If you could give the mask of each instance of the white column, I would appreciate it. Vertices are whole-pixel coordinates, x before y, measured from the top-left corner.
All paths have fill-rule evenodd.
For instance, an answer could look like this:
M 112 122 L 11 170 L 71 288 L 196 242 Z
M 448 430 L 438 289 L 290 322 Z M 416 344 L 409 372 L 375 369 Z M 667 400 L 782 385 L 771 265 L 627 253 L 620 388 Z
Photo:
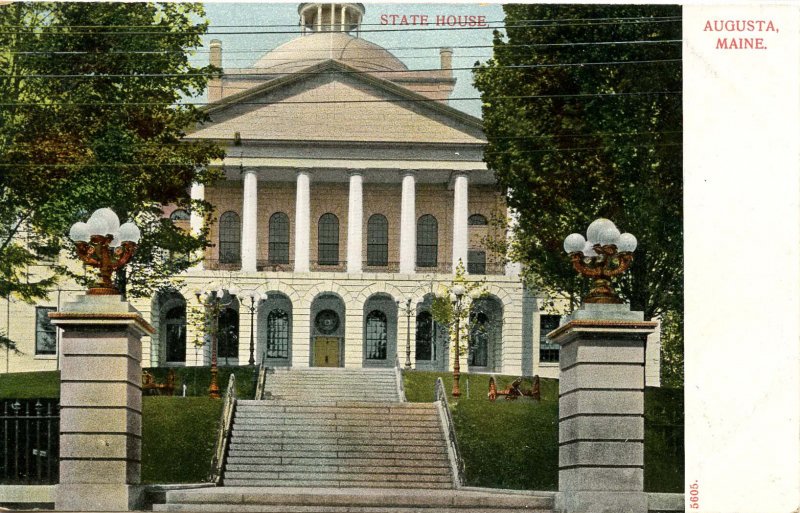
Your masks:
M 241 238 L 242 272 L 256 272 L 258 231 L 257 230 L 257 176 L 254 170 L 245 168 L 243 176 L 242 236 Z
M 295 264 L 294 268 L 295 272 L 309 272 L 310 266 L 309 267 L 310 254 L 309 247 L 310 225 L 310 179 L 308 171 L 298 171 L 296 181 L 295 239 Z
M 362 272 L 363 216 L 363 176 L 361 171 L 350 171 L 349 188 L 348 230 L 347 235 L 347 271 L 350 273 L 358 273 Z
M 518 224 L 519 215 L 517 211 L 509 207 L 507 210 L 508 220 L 508 226 L 506 235 L 507 251 L 507 259 L 515 242 L 515 234 Z M 505 272 L 506 276 L 513 277 L 519 276 L 521 269 L 521 264 L 510 260 L 506 263 Z
M 316 22 L 317 28 L 316 32 L 321 32 L 322 22 L 322 4 L 318 4 L 317 15 L 317 24 Z
M 330 6 L 331 17 L 330 24 L 330 30 L 332 33 L 335 29 L 335 4 L 332 3 Z
M 190 214 L 190 225 L 191 231 L 194 236 L 200 236 L 204 228 L 204 218 L 193 208 Z M 191 199 L 194 201 L 200 201 L 204 200 L 205 192 L 205 186 L 199 183 L 195 183 L 191 186 L 190 193 Z M 196 270 L 203 270 L 203 261 L 201 258 L 193 268 Z M 198 256 L 202 256 L 203 252 L 201 249 Z
M 465 173 L 460 173 L 455 176 L 454 185 L 453 230 L 453 250 L 452 267 L 454 274 L 460 259 L 466 271 L 467 264 L 468 248 L 468 179 Z
M 345 23 L 345 19 L 346 7 L 344 4 L 341 8 L 341 31 L 344 32 L 346 28 Z
M 416 222 L 415 199 L 415 175 L 414 171 L 405 171 L 402 176 L 401 218 L 400 237 L 400 253 L 399 272 L 406 274 L 413 274 L 415 271 L 416 256 L 415 252 L 416 246 Z

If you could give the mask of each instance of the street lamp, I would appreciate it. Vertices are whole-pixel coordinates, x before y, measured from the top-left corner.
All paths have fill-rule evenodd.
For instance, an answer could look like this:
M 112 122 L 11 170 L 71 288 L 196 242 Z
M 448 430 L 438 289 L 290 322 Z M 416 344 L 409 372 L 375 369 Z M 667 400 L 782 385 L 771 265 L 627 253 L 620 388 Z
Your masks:
M 228 306 L 235 300 L 231 298 L 237 295 L 238 289 L 233 287 L 227 290 L 223 288 L 216 290 L 196 291 L 195 294 L 198 301 L 205 307 L 206 315 L 206 324 L 208 325 L 210 319 L 211 325 L 210 329 L 211 345 L 211 382 L 208 391 L 211 398 L 220 399 L 220 391 L 218 383 L 217 351 L 219 323 L 219 315 L 222 309 Z M 226 292 L 231 299 L 226 302 L 223 301 Z
M 254 314 L 261 299 L 265 297 L 259 297 L 259 295 L 256 291 L 252 290 L 248 293 L 243 295 L 238 298 L 241 305 L 248 309 L 250 316 L 250 331 L 249 364 L 251 367 L 255 365 L 254 350 Z M 249 304 L 244 303 L 246 299 L 249 299 Z
M 453 381 L 452 396 L 458 398 L 461 394 L 459 386 L 460 376 L 460 323 L 463 305 L 462 301 L 465 291 L 464 287 L 460 285 L 456 285 L 451 288 L 452 295 L 451 299 L 453 306 L 455 321 L 455 355 L 453 375 Z
M 410 341 L 410 326 L 412 311 L 411 307 L 412 299 L 408 297 L 405 302 L 405 306 L 402 306 L 400 301 L 396 301 L 398 308 L 402 308 L 405 312 L 407 319 L 407 328 L 406 347 L 406 351 L 405 370 L 411 370 L 412 366 L 410 358 L 410 350 L 411 346 Z
M 135 252 L 141 236 L 139 228 L 131 222 L 120 225 L 118 216 L 109 208 L 102 208 L 95 211 L 86 223 L 82 222 L 77 222 L 70 227 L 69 238 L 75 243 L 79 259 L 86 264 L 99 269 L 100 273 L 99 280 L 86 292 L 90 295 L 115 295 L 120 293 L 111 280 L 111 276 L 114 271 L 124 266 L 131 258 Z
M 629 233 L 621 233 L 611 220 L 600 218 L 589 224 L 586 240 L 581 234 L 573 233 L 566 237 L 564 241 L 564 249 L 570 256 L 573 266 L 578 273 L 593 280 L 592 288 L 589 293 L 584 299 L 584 303 L 594 303 L 619 304 L 623 301 L 613 289 L 611 279 L 624 273 L 631 266 L 633 259 L 633 253 L 637 246 L 636 237 Z

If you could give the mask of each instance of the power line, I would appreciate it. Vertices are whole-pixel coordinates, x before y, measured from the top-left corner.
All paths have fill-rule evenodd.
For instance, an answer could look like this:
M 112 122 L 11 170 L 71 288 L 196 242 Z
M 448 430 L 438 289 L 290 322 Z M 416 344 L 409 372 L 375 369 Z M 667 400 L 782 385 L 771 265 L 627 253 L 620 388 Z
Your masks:
M 579 46 L 641 44 L 673 44 L 682 43 L 682 39 L 666 39 L 664 40 L 634 40 L 587 42 L 553 43 L 521 44 L 503 44 L 503 48 L 533 48 Z M 13 51 L 5 53 L 19 55 L 115 55 L 136 54 L 153 55 L 184 54 L 188 52 L 177 50 L 172 51 L 168 50 L 114 51 L 106 52 L 84 51 Z M 244 50 L 227 49 L 223 50 L 223 55 L 234 53 L 252 53 L 267 52 L 272 54 L 287 53 L 307 53 L 306 49 L 283 49 L 279 48 L 260 48 Z M 437 46 L 414 46 L 394 47 L 360 48 L 358 52 L 369 52 L 384 53 L 384 51 L 411 50 L 440 50 L 442 45 Z M 493 49 L 494 45 L 450 45 L 446 48 L 457 49 Z M 194 54 L 210 53 L 210 49 L 189 50 Z M 454 54 L 455 59 L 466 56 Z
M 650 17 L 639 16 L 635 17 L 611 17 L 583 18 L 582 21 L 610 21 L 614 20 L 618 21 L 641 20 L 680 20 L 681 16 L 672 16 Z M 299 26 L 299 22 L 290 24 L 260 24 L 250 25 L 246 24 L 226 25 L 220 25 L 214 24 L 213 26 L 217 28 L 258 28 L 295 27 Z M 152 25 L 56 25 L 60 28 L 162 28 Z M 576 18 L 553 18 L 551 19 L 523 19 L 516 21 L 522 24 L 516 26 L 525 26 L 529 23 L 559 22 L 564 21 L 574 22 Z M 359 26 L 387 26 L 387 23 L 359 23 Z M 498 23 L 503 24 L 506 20 L 487 20 L 483 23 Z M 5 27 L 14 28 L 28 28 L 24 25 L 8 25 Z M 429 15 L 426 17 L 442 16 L 446 17 L 452 15 Z M 413 15 L 405 15 L 407 19 Z M 476 15 L 460 15 L 463 16 L 478 16 Z M 399 17 L 404 15 L 396 15 Z
M 69 164 L 52 164 L 26 163 L 0 163 L 0 167 L 21 167 L 34 168 L 38 167 L 49 168 L 76 168 L 99 167 L 125 168 L 138 167 L 190 167 L 195 165 L 195 163 L 145 163 L 91 162 L 80 164 L 71 163 Z M 645 144 L 633 145 L 617 144 L 606 146 L 580 147 L 572 147 L 552 148 L 537 150 L 521 150 L 517 153 L 535 154 L 544 153 L 578 152 L 604 150 L 612 148 L 644 148 L 667 147 L 675 147 L 682 146 L 682 142 L 677 142 L 673 143 Z M 229 156 L 245 161 L 249 158 L 255 159 L 260 157 L 245 157 Z M 501 154 L 501 152 L 486 152 L 483 154 Z M 210 164 L 215 167 L 219 167 L 223 165 Z M 275 157 L 278 158 L 293 158 L 291 157 Z M 349 159 L 355 162 L 359 159 Z
M 638 19 L 634 21 L 603 22 L 595 23 L 590 21 L 585 23 L 563 23 L 484 26 L 453 26 L 426 28 L 374 29 L 358 30 L 357 33 L 418 32 L 475 30 L 493 30 L 515 28 L 555 28 L 580 26 L 593 26 L 682 22 L 681 18 L 665 20 Z M 25 31 L 0 32 L 0 35 L 8 35 L 31 34 L 39 36 L 93 35 L 123 35 L 127 36 L 138 35 L 181 36 L 188 34 L 207 35 L 254 35 L 277 34 L 303 34 L 302 30 L 280 31 L 271 31 L 267 30 L 203 32 L 195 31 L 168 31 L 164 32 L 146 31 L 97 31 L 45 32 L 33 30 Z M 340 31 L 313 32 L 317 34 L 336 33 Z M 56 24 L 53 28 L 60 28 Z
M 473 67 L 436 68 L 405 70 L 334 70 L 305 72 L 301 71 L 268 71 L 272 68 L 247 68 L 254 70 L 265 70 L 261 73 L 223 73 L 223 77 L 249 77 L 263 75 L 313 75 L 336 74 L 357 74 L 361 75 L 388 74 L 398 73 L 405 74 L 421 72 L 444 71 L 473 70 Z M 202 77 L 210 75 L 206 73 L 186 73 L 158 74 L 142 73 L 140 74 L 107 74 L 97 75 L 75 74 L 54 74 L 42 75 L 38 74 L 6 75 L 11 78 L 71 78 L 94 79 L 119 78 L 173 78 L 198 76 Z M 561 67 L 574 67 L 611 65 L 648 64 L 670 62 L 681 62 L 682 59 L 658 59 L 654 60 L 563 63 L 525 65 L 506 65 L 497 67 L 507 69 L 531 69 Z M 303 61 L 295 61 L 292 63 L 299 63 Z
M 620 98 L 634 96 L 663 95 L 681 95 L 683 91 L 643 91 L 641 92 L 609 93 L 586 93 L 539 95 L 519 95 L 484 97 L 463 97 L 449 98 L 448 101 L 466 101 L 504 99 L 532 99 L 565 98 L 597 97 Z M 72 103 L 50 102 L 3 102 L 0 106 L 96 106 L 105 105 L 142 106 L 154 105 L 169 106 L 197 106 L 214 105 L 216 102 L 190 102 L 186 103 L 174 102 L 88 102 Z M 441 100 L 429 98 L 401 98 L 389 100 L 376 99 L 366 100 L 329 100 L 315 101 L 311 100 L 297 101 L 281 101 L 279 105 L 294 104 L 330 104 L 334 105 L 343 104 L 384 103 L 430 103 L 434 102 L 441 104 Z M 273 105 L 273 103 L 265 102 L 235 102 L 234 105 Z

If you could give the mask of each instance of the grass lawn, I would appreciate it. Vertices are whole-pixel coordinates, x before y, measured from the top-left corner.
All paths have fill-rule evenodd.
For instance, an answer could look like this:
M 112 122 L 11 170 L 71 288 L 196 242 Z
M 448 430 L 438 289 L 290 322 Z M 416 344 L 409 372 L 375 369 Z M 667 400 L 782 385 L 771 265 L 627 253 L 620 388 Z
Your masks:
M 465 480 L 468 485 L 501 488 L 556 490 L 558 481 L 558 381 L 549 379 L 541 379 L 542 402 L 538 403 L 530 400 L 507 401 L 500 399 L 493 403 L 487 398 L 489 376 L 462 374 L 460 382 L 462 394 L 458 402 L 448 396 L 457 433 L 459 446 L 465 465 Z M 683 488 L 683 390 L 648 388 L 645 393 L 645 490 L 657 492 L 681 492 Z M 448 393 L 452 388 L 452 373 L 405 372 L 405 394 L 409 401 L 432 401 L 435 379 L 441 375 Z M 498 390 L 513 382 L 516 376 L 496 376 Z M 530 381 L 526 381 L 522 388 L 530 388 Z
M 222 408 L 222 401 L 204 397 L 145 397 L 143 403 L 142 479 L 144 483 L 167 483 L 202 482 L 207 480 Z
M 490 402 L 487 397 L 489 375 L 461 374 L 462 397 L 457 402 L 449 398 L 461 453 L 465 463 L 465 480 L 468 485 L 501 488 L 544 490 L 557 490 L 558 434 L 558 381 L 541 379 L 542 402 L 527 400 Z M 223 401 L 208 399 L 209 367 L 186 367 L 176 369 L 177 394 L 184 382 L 187 386 L 187 397 L 145 397 L 143 403 L 143 481 L 163 483 L 202 482 L 207 478 Z M 684 477 L 683 450 L 683 390 L 648 388 L 645 393 L 645 490 L 656 492 L 682 492 Z M 0 374 L 0 398 L 49 398 L 59 396 L 59 372 Z M 452 389 L 452 373 L 404 372 L 405 391 L 408 400 L 414 402 L 433 402 L 435 379 L 441 376 L 448 392 Z M 220 368 L 219 381 L 224 394 L 231 371 L 237 375 L 237 396 L 246 399 L 253 397 L 252 371 L 249 367 Z M 496 376 L 499 390 L 510 384 L 516 376 Z M 161 383 L 168 369 L 159 368 L 151 370 Z M 530 388 L 530 381 L 526 381 L 522 388 Z

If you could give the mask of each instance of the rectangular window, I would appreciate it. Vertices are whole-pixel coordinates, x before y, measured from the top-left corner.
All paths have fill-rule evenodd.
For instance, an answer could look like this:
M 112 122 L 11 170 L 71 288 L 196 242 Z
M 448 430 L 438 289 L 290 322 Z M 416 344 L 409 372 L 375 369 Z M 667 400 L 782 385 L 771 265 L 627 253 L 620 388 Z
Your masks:
M 468 250 L 468 261 L 467 270 L 469 274 L 481 275 L 486 274 L 486 254 L 484 251 L 474 250 Z
M 36 355 L 56 355 L 56 328 L 49 320 L 48 313 L 58 310 L 54 307 L 36 307 L 36 340 L 35 351 Z
M 546 336 L 550 332 L 558 328 L 560 320 L 560 316 L 556 315 L 540 315 L 540 363 L 559 362 L 559 345 L 550 343 Z

